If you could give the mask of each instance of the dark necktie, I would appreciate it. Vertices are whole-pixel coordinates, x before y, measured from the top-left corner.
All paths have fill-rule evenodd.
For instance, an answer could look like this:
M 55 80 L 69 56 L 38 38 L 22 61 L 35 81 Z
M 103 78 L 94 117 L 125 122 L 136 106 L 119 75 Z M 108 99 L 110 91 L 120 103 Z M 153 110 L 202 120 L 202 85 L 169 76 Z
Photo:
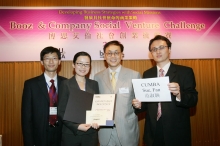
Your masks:
M 54 85 L 54 80 L 52 79 L 49 81 L 52 83 L 49 90 L 50 103 L 50 107 L 57 107 L 57 102 L 58 96 L 56 92 L 56 89 Z M 53 114 L 52 116 L 50 113 L 49 120 L 49 124 L 51 125 L 55 125 L 55 124 L 57 120 L 57 114 Z
M 158 121 L 162 114 L 161 105 L 160 101 L 158 104 L 157 118 L 157 122 Z M 159 77 L 164 77 L 164 71 L 165 70 L 161 69 L 159 71 Z

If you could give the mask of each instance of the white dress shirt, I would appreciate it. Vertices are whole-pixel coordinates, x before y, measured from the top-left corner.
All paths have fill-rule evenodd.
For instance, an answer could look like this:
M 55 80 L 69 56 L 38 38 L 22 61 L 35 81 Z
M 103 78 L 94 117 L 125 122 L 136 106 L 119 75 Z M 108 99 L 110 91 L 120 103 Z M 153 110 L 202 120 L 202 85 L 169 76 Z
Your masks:
M 57 81 L 58 83 L 57 78 L 57 73 L 54 78 L 51 78 L 45 73 L 44 74 L 46 80 L 48 92 L 49 92 L 49 89 L 52 83 L 49 81 L 52 79 L 54 80 L 54 85 L 56 89 L 56 93 L 58 91 L 57 88 L 58 90 L 57 85 Z
M 109 68 L 109 72 L 110 80 L 112 79 L 112 75 L 110 74 L 113 72 L 117 72 L 115 74 L 116 84 L 117 82 L 121 68 L 121 65 L 114 71 Z

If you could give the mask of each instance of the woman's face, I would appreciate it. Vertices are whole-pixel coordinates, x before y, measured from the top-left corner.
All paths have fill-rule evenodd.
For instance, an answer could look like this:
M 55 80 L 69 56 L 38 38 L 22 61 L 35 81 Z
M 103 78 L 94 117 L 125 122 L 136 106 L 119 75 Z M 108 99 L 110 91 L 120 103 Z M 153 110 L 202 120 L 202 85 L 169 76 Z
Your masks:
M 90 58 L 87 56 L 79 56 L 76 61 L 74 65 L 73 63 L 73 67 L 75 70 L 76 75 L 78 75 L 82 77 L 83 77 L 88 74 L 88 73 L 90 69 Z

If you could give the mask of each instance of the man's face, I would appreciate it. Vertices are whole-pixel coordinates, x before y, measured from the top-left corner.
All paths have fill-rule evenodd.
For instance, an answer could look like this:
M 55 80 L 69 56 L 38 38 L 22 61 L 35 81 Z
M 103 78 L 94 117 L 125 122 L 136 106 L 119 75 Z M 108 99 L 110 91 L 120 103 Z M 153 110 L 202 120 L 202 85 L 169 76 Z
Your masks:
M 45 54 L 43 58 L 43 61 L 41 61 L 41 64 L 44 66 L 46 74 L 47 73 L 52 73 L 56 72 L 59 65 L 61 61 L 61 60 L 58 59 L 58 57 L 57 53 L 47 53 L 49 54 Z
M 106 61 L 107 62 L 109 67 L 113 70 L 116 70 L 117 68 L 121 63 L 121 61 L 123 57 L 123 53 L 121 51 L 119 46 L 113 45 L 111 45 L 106 48 L 104 57 Z
M 169 62 L 170 49 L 168 47 L 166 42 L 162 40 L 156 40 L 151 44 L 150 49 L 151 51 L 152 49 L 151 53 L 156 63 L 161 64 L 165 64 Z

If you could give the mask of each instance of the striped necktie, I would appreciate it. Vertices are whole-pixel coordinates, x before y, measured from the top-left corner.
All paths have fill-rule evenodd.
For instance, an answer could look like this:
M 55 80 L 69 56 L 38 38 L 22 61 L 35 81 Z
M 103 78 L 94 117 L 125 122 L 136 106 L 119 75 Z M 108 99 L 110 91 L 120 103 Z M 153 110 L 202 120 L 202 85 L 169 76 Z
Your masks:
M 52 83 L 49 90 L 50 105 L 50 107 L 57 107 L 57 102 L 58 96 L 56 92 L 56 89 L 54 84 L 54 80 L 52 79 L 49 81 Z M 55 124 L 57 120 L 57 115 L 50 115 L 49 118 L 49 124 L 51 125 L 55 125 Z
M 158 102 L 158 106 L 157 117 L 157 121 L 158 121 L 162 114 L 161 108 L 161 104 L 162 103 Z M 164 77 L 164 71 L 165 70 L 161 69 L 159 71 L 159 77 Z

